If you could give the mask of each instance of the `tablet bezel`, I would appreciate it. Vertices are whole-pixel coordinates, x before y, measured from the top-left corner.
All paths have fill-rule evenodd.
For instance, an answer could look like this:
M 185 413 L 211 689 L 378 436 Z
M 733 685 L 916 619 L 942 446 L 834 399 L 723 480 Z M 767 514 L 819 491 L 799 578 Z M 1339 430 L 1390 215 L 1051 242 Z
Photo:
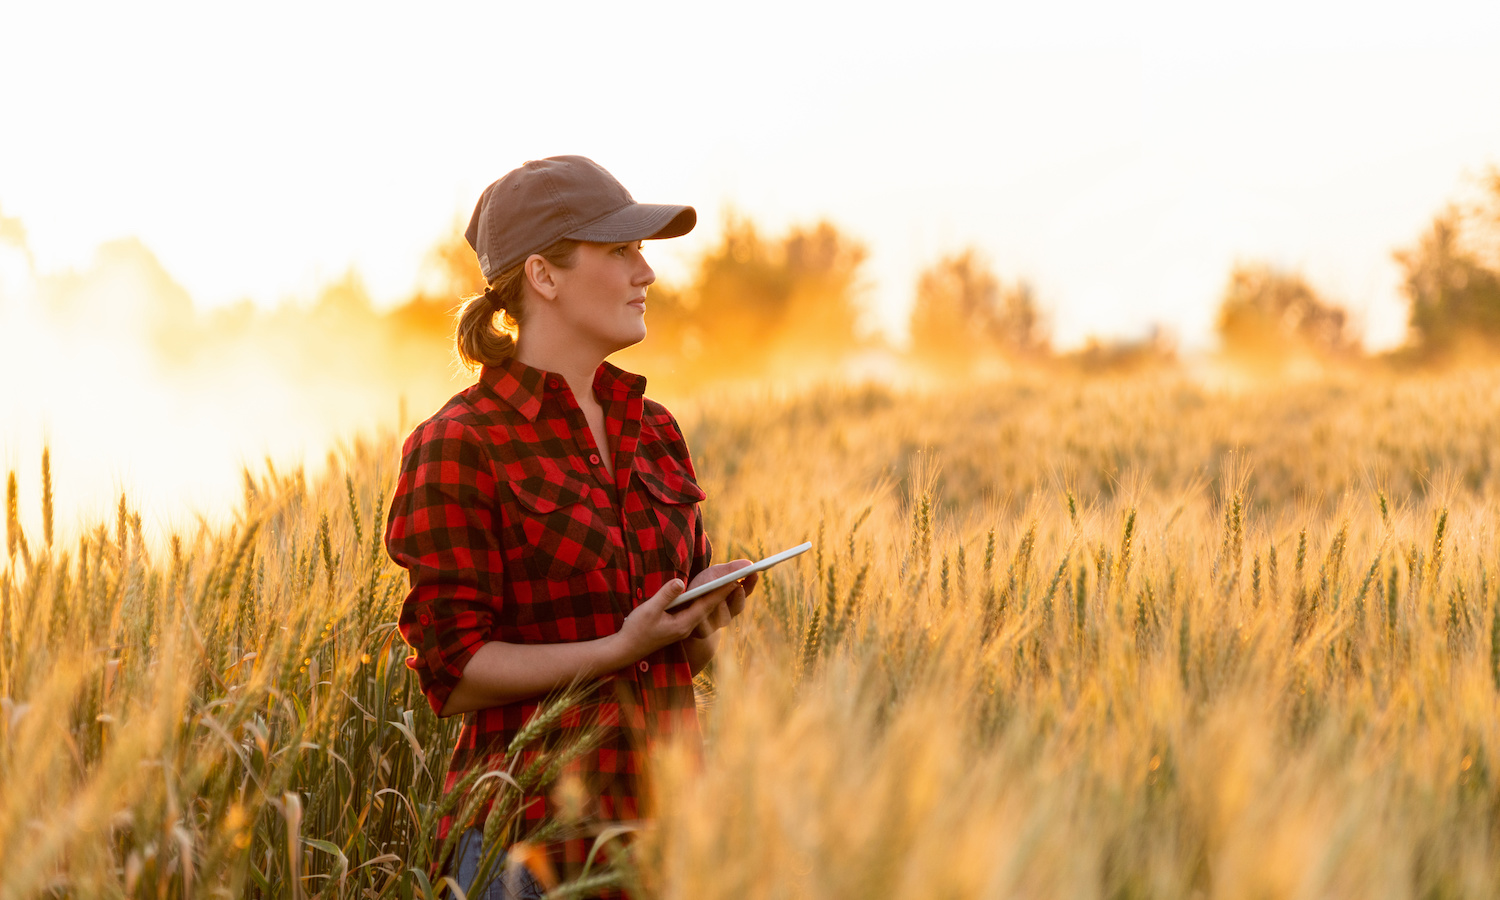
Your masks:
M 806 552 L 812 548 L 812 542 L 806 542 L 772 555 L 720 577 L 687 590 L 666 606 L 667 611 L 685 604 L 722 587 L 741 580 L 751 574 L 762 571 Z

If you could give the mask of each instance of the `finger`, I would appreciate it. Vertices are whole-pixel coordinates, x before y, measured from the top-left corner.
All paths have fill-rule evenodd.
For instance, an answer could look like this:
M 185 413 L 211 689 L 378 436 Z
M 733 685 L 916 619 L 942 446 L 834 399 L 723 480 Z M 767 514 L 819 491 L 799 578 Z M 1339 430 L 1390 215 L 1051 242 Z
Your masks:
M 693 636 L 700 639 L 710 637 L 718 627 L 715 621 L 718 607 L 716 606 L 708 610 L 704 616 L 700 619 L 694 627 L 692 633 Z
M 705 636 L 698 631 L 707 617 L 722 600 L 721 591 L 715 591 L 695 599 L 689 603 L 669 611 L 668 615 L 674 619 L 682 630 L 684 636 L 690 633 L 700 637 Z
M 659 608 L 663 609 L 669 604 L 676 600 L 686 589 L 686 584 L 680 579 L 673 579 L 661 587 L 643 606 L 654 604 Z
M 725 603 L 725 610 L 731 618 L 739 615 L 743 610 L 746 600 L 746 591 L 742 589 L 738 589 L 730 594 Z
M 744 594 L 747 596 L 752 593 L 758 584 L 760 577 L 760 572 L 754 572 L 742 579 L 739 583 L 744 590 Z
M 727 626 L 731 620 L 731 616 L 726 606 L 722 603 L 713 609 L 705 619 L 705 623 L 708 634 L 711 634 Z
M 701 606 L 705 613 L 721 603 L 738 587 L 734 584 L 729 584 L 713 591 L 693 601 L 694 607 Z
M 713 565 L 706 568 L 697 575 L 694 580 L 710 580 L 722 577 L 751 564 L 748 560 L 738 559 Z
M 734 602 L 736 597 L 742 597 L 744 592 L 736 585 L 732 585 L 726 590 L 721 598 L 721 606 L 725 608 L 727 613 L 730 604 Z

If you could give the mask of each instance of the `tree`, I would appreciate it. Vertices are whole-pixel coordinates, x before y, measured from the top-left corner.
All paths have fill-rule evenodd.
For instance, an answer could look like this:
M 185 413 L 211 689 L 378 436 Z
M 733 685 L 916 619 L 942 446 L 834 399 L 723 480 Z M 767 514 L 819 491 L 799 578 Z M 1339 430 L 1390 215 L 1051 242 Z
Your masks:
M 792 228 L 779 238 L 765 238 L 749 220 L 732 216 L 726 220 L 719 243 L 698 258 L 691 281 L 679 292 L 668 286 L 652 286 L 648 299 L 648 324 L 651 334 L 645 345 L 622 354 L 622 359 L 638 364 L 641 369 L 692 380 L 759 377 L 831 371 L 860 346 L 859 324 L 864 288 L 863 267 L 867 254 L 864 246 L 827 222 Z
M 966 368 L 979 358 L 996 356 L 1011 358 L 1039 355 L 1047 351 L 1049 343 L 1044 321 L 1029 285 L 1021 281 L 1007 288 L 975 249 L 944 257 L 919 275 L 910 322 L 912 350 L 917 357 L 945 368 Z
M 393 348 L 414 344 L 441 346 L 451 353 L 451 341 L 455 325 L 454 315 L 464 300 L 483 291 L 486 285 L 474 253 L 464 235 L 465 222 L 456 219 L 453 228 L 428 251 L 421 268 L 419 290 L 403 304 L 387 312 L 384 317 L 387 328 L 387 344 Z
M 466 223 L 456 219 L 453 227 L 447 235 L 429 250 L 422 267 L 423 294 L 438 298 L 450 298 L 455 304 L 459 299 L 484 291 L 486 284 L 475 255 L 465 236 Z
M 1242 361 L 1278 362 L 1297 355 L 1310 355 L 1326 358 L 1347 355 L 1355 351 L 1357 344 L 1350 334 L 1347 312 L 1324 300 L 1300 275 L 1257 263 L 1236 265 L 1232 271 L 1219 308 L 1217 330 L 1226 354 Z
M 1445 355 L 1471 347 L 1480 351 L 1500 346 L 1500 169 L 1492 169 L 1486 178 L 1484 198 L 1470 206 L 1451 205 L 1438 215 L 1414 248 L 1398 251 L 1393 255 L 1404 271 L 1403 290 L 1410 304 L 1409 322 L 1412 348 L 1424 356 Z

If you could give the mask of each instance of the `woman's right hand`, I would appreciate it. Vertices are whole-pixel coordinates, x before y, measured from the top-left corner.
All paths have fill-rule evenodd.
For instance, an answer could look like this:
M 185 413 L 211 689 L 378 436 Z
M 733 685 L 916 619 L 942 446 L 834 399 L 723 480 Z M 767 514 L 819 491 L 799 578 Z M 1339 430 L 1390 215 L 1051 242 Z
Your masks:
M 623 665 L 629 665 L 643 658 L 661 647 L 684 640 L 692 635 L 697 627 L 738 585 L 730 585 L 702 596 L 685 605 L 669 611 L 665 608 L 687 589 L 682 579 L 673 579 L 661 587 L 654 595 L 628 614 L 617 636 L 622 647 Z

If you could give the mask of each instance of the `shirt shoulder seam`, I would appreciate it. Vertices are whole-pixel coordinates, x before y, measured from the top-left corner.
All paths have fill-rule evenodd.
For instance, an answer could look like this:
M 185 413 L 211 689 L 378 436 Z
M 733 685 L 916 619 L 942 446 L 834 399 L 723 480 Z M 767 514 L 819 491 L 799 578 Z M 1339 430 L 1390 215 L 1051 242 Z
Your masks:
M 418 426 L 419 430 L 441 423 L 451 423 L 464 430 L 480 449 L 489 467 L 491 476 L 498 486 L 503 480 L 496 468 L 494 455 L 488 451 L 489 444 L 475 423 L 470 420 L 477 415 L 475 411 L 462 405 L 449 404 Z

